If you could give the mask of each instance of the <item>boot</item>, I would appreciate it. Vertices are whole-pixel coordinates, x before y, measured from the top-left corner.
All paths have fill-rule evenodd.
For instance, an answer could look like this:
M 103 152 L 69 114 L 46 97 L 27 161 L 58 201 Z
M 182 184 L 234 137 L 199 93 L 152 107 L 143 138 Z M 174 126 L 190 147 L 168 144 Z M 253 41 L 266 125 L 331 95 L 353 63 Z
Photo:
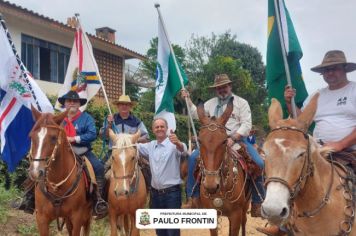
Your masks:
M 108 205 L 106 201 L 104 199 L 103 201 L 102 195 L 105 185 L 105 179 L 103 178 L 97 178 L 96 197 L 94 204 L 94 214 L 96 215 L 96 219 L 101 219 L 105 217 L 108 213 Z
M 251 206 L 251 217 L 261 217 L 262 219 L 261 210 L 261 203 L 252 203 Z
M 262 227 L 257 227 L 256 230 L 266 235 L 271 236 L 286 236 L 287 234 L 287 233 L 281 230 L 279 226 L 274 225 L 270 225 L 272 226 L 261 228 Z
M 24 212 L 32 215 L 34 213 L 35 207 L 35 201 L 34 190 L 33 188 L 26 192 L 22 198 L 20 198 L 13 200 L 10 204 L 11 207 L 18 210 L 23 210 Z

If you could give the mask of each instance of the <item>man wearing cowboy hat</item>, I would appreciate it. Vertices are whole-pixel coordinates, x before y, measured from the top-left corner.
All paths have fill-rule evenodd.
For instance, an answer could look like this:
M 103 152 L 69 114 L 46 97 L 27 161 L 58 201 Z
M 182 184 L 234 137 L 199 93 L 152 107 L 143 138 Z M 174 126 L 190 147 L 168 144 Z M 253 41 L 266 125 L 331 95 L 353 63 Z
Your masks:
M 356 82 L 349 81 L 347 77 L 347 73 L 356 70 L 356 63 L 347 62 L 344 52 L 337 50 L 333 50 L 326 53 L 321 64 L 310 69 L 313 71 L 321 74 L 328 86 L 317 91 L 320 94 L 318 100 L 318 108 L 314 117 L 315 125 L 313 136 L 320 141 L 326 146 L 333 148 L 337 152 L 347 149 L 356 150 Z M 295 95 L 295 91 L 290 88 L 286 88 L 284 95 L 288 110 L 290 111 L 291 107 L 291 98 Z M 308 103 L 313 94 L 306 99 L 304 106 Z M 298 108 L 297 112 L 299 115 L 300 111 Z
M 228 147 L 234 146 L 236 142 L 240 140 L 246 144 L 247 150 L 254 162 L 262 169 L 264 168 L 264 161 L 259 155 L 257 151 L 251 144 L 247 142 L 246 137 L 248 136 L 252 126 L 252 121 L 250 108 L 248 102 L 244 99 L 232 93 L 232 82 L 226 74 L 215 75 L 214 84 L 209 87 L 215 90 L 217 96 L 205 102 L 204 107 L 206 113 L 211 117 L 217 117 L 221 116 L 226 108 L 227 104 L 231 97 L 233 97 L 233 110 L 231 115 L 226 124 L 227 132 L 229 136 L 227 143 Z M 263 198 L 265 191 L 263 186 L 262 175 L 256 179 L 256 185 L 258 189 L 252 188 L 252 204 L 251 215 L 255 217 L 260 216 L 260 209 L 263 199 L 260 199 L 260 194 Z M 185 90 L 181 90 L 181 96 L 188 99 L 188 106 L 189 104 L 193 118 L 198 118 L 196 105 L 194 105 L 189 97 L 189 93 Z M 182 207 L 186 208 L 188 207 L 193 203 L 193 199 L 188 199 L 188 205 Z M 188 160 L 189 161 L 197 161 L 195 160 Z
M 334 150 L 335 154 L 333 158 L 338 160 L 338 152 L 343 151 L 349 151 L 353 152 L 356 160 L 356 83 L 348 80 L 346 73 L 356 70 L 356 63 L 347 62 L 344 52 L 339 50 L 333 50 L 326 53 L 321 64 L 310 69 L 321 74 L 328 86 L 317 91 L 320 94 L 318 100 L 317 110 L 314 117 L 315 127 L 313 133 L 314 138 Z M 288 235 L 277 226 L 270 226 L 265 228 L 258 228 L 257 230 L 268 235 Z M 284 96 L 288 111 L 291 115 L 291 100 L 295 95 L 295 90 L 287 86 L 284 93 Z M 303 107 L 306 106 L 315 93 L 305 100 Z M 301 114 L 301 110 L 297 108 L 297 114 Z M 348 165 L 344 160 L 340 160 L 340 162 Z M 351 163 L 350 167 L 355 170 Z
M 148 141 L 148 133 L 147 129 L 142 121 L 132 114 L 131 111 L 135 104 L 136 103 L 132 101 L 128 95 L 121 95 L 118 100 L 113 102 L 117 107 L 118 113 L 116 113 L 107 117 L 108 124 L 105 128 L 105 123 L 100 132 L 102 136 L 105 130 L 105 136 L 108 137 L 108 129 L 111 128 L 115 130 L 119 133 L 124 133 L 133 134 L 140 130 L 141 136 L 138 141 L 139 143 L 143 143 Z M 111 142 L 109 145 L 109 150 L 111 147 Z
M 94 170 L 96 178 L 97 186 L 96 201 L 94 211 L 98 216 L 98 218 L 106 215 L 107 211 L 107 203 L 102 199 L 101 195 L 103 191 L 105 183 L 104 172 L 104 166 L 102 162 L 98 159 L 92 151 L 91 143 L 96 139 L 97 135 L 96 133 L 95 122 L 92 116 L 86 112 L 82 112 L 78 109 L 82 106 L 86 104 L 87 99 L 79 97 L 78 93 L 74 91 L 69 91 L 68 93 L 58 98 L 58 102 L 62 105 L 68 110 L 68 114 L 63 123 L 67 136 L 68 141 L 70 142 L 74 152 L 78 155 L 85 155 L 90 162 Z

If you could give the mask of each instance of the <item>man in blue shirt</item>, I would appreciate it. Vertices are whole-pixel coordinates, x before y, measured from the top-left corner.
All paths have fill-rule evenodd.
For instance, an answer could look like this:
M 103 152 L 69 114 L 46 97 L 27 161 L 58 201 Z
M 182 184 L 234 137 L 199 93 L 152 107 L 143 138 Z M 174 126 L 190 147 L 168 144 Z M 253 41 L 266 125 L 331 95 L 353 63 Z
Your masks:
M 167 134 L 168 128 L 167 121 L 162 118 L 155 118 L 152 124 L 152 130 L 156 138 L 157 139 L 148 143 L 138 144 L 138 149 L 141 155 L 148 157 L 152 174 L 150 197 L 150 207 L 153 209 L 179 209 L 181 206 L 181 190 L 180 186 L 182 182 L 180 174 L 180 159 L 183 153 L 187 151 L 186 145 L 180 141 L 171 129 L 169 136 Z M 157 229 L 156 232 L 158 236 L 180 236 L 180 229 Z

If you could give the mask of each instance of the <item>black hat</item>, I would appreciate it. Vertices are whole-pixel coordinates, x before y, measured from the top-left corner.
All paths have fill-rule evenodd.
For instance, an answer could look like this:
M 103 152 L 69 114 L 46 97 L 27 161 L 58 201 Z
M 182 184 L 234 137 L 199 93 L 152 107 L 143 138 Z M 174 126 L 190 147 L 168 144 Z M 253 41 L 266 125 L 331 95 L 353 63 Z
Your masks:
M 58 102 L 63 105 L 64 105 L 66 99 L 79 100 L 80 102 L 80 106 L 83 106 L 85 103 L 86 105 L 87 99 L 83 98 L 80 98 L 77 92 L 73 91 L 69 91 L 69 92 L 61 97 L 58 98 Z

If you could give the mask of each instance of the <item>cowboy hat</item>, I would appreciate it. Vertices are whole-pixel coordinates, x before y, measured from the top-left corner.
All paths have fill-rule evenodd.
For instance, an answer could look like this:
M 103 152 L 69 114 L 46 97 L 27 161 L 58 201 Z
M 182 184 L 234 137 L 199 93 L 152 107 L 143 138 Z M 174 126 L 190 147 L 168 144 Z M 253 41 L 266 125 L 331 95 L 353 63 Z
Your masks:
M 224 85 L 229 84 L 233 83 L 232 82 L 229 78 L 227 74 L 218 74 L 220 75 L 216 75 L 214 79 L 214 84 L 208 87 L 210 88 L 214 88 Z
M 132 106 L 136 104 L 136 102 L 132 101 L 131 100 L 129 96 L 127 95 L 121 95 L 118 100 L 117 100 L 112 103 L 116 105 L 121 104 L 125 104 L 132 105 Z
M 324 72 L 325 68 L 330 67 L 336 65 L 344 65 L 345 72 L 350 72 L 356 70 L 356 63 L 347 62 L 344 52 L 339 50 L 331 50 L 333 51 L 328 51 L 325 55 L 321 64 L 310 69 L 315 72 L 322 73 Z
M 80 102 L 80 106 L 84 106 L 82 105 L 86 104 L 87 100 L 88 99 L 82 98 L 81 99 L 76 91 L 70 91 L 64 95 L 63 96 L 58 98 L 58 102 L 63 105 L 64 105 L 66 99 L 77 100 L 81 101 Z

